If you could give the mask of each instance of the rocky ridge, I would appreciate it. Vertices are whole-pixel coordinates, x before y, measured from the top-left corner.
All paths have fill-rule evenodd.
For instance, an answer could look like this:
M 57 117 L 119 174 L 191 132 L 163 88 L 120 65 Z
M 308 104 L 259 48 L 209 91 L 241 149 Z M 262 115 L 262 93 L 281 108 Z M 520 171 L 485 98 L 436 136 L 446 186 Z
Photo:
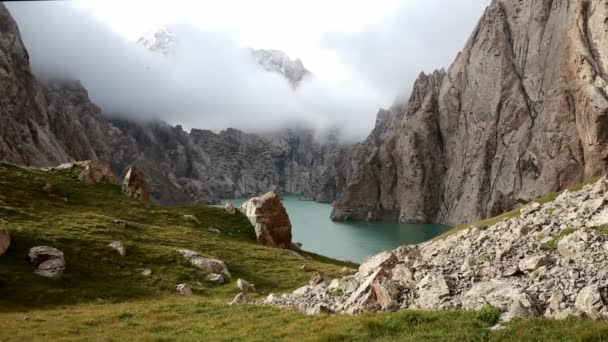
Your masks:
M 261 304 L 291 307 L 311 313 L 355 313 L 385 310 L 416 309 L 432 310 L 455 309 L 478 310 L 489 305 L 501 311 L 503 321 L 517 317 L 542 315 L 546 317 L 562 319 L 567 317 L 584 315 L 597 319 L 608 319 L 608 204 L 608 180 L 604 178 L 575 192 L 564 191 L 553 201 L 542 205 L 536 202 L 520 210 L 519 214 L 490 226 L 474 226 L 445 237 L 417 245 L 405 246 L 369 257 L 359 268 L 357 273 L 338 279 L 331 280 L 320 277 L 290 294 L 268 296 Z
M 369 146 L 358 162 L 361 166 L 337 200 L 332 217 L 337 220 L 360 219 L 390 219 L 405 222 L 435 222 L 456 225 L 494 216 L 549 192 L 563 189 L 606 172 L 608 149 L 607 121 L 608 106 L 607 85 L 608 51 L 607 26 L 608 10 L 604 1 L 582 1 L 494 0 L 485 12 L 464 48 L 447 71 L 442 70 L 429 74 L 421 74 L 405 107 L 391 109 L 395 112 L 389 124 L 375 134 L 380 136 L 379 144 Z

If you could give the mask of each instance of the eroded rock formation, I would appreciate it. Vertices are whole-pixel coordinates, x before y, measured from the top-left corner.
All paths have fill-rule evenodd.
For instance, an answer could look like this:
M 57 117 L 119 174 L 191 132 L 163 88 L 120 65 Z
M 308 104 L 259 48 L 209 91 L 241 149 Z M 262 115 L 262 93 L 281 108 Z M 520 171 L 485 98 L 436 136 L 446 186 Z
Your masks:
M 606 172 L 608 132 L 608 99 L 606 86 L 608 62 L 607 7 L 605 1 L 588 1 L 494 0 L 484 14 L 465 47 L 448 70 L 419 76 L 408 104 L 402 109 L 396 108 L 391 121 L 380 134 L 380 144 L 372 147 L 363 155 L 362 164 L 336 203 L 333 219 L 398 219 L 404 222 L 438 222 L 457 224 L 495 215 L 541 196 Z
M 292 242 L 291 224 L 286 210 L 283 206 L 281 200 L 276 192 L 270 192 L 262 196 L 253 198 L 242 205 L 243 211 L 254 227 L 258 243 L 272 247 L 287 249 L 291 248 Z

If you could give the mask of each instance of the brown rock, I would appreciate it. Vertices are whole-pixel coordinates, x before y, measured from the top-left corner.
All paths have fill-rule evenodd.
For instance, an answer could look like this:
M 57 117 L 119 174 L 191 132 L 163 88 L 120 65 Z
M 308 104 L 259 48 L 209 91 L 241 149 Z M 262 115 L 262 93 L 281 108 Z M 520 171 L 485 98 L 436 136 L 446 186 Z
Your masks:
M 290 220 L 284 207 L 276 192 L 270 192 L 260 197 L 255 197 L 246 202 L 242 207 L 250 221 L 254 225 L 257 238 L 257 241 L 266 246 L 288 249 L 291 247 L 291 241 L 292 237 Z
M 93 184 L 102 183 L 115 184 L 119 182 L 117 178 L 112 171 L 111 166 L 107 163 L 99 161 L 85 161 L 83 162 L 75 163 L 84 167 L 83 171 L 79 175 L 79 180 L 86 184 L 92 185 Z
M 122 185 L 122 190 L 124 194 L 135 199 L 141 200 L 145 202 L 150 202 L 150 193 L 148 185 L 144 174 L 142 170 L 134 166 L 128 170 Z

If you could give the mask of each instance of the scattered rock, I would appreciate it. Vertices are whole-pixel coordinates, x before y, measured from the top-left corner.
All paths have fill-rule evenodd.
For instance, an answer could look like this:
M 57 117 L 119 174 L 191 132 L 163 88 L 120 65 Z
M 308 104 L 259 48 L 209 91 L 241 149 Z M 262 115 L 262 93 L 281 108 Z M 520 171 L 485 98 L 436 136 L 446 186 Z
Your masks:
M 7 228 L 0 228 L 0 256 L 6 253 L 6 252 L 10 246 L 11 242 L 11 240 L 9 232 Z
M 141 275 L 146 276 L 146 277 L 151 275 L 152 274 L 152 270 L 150 269 L 144 269 L 141 273 Z
M 122 189 L 123 193 L 132 198 L 144 201 L 145 202 L 150 202 L 150 192 L 148 184 L 145 178 L 144 172 L 140 168 L 133 166 L 128 171 L 126 175 L 122 184 Z
M 327 282 L 326 276 L 321 273 L 315 273 L 311 278 L 309 284 L 310 282 L 310 286 L 313 286 L 325 283 Z
M 341 268 L 341 273 L 345 275 L 350 275 L 356 273 L 356 270 L 345 266 Z
M 451 293 L 443 275 L 439 274 L 429 274 L 420 281 L 417 286 L 418 294 L 419 297 L 417 302 L 419 307 L 423 309 L 432 309 L 438 307 L 442 303 L 443 299 Z
M 183 283 L 176 286 L 176 290 L 179 294 L 188 296 L 192 295 L 192 291 L 191 287 L 187 284 Z
M 47 246 L 38 246 L 30 249 L 28 255 L 29 261 L 36 267 L 35 274 L 45 277 L 54 278 L 60 276 L 64 272 L 66 265 L 63 253 L 59 250 L 55 248 Z
M 224 208 L 227 214 L 232 215 L 236 214 L 236 209 L 231 202 L 227 202 Z
M 520 270 L 524 272 L 531 272 L 536 270 L 541 267 L 546 265 L 549 264 L 549 263 L 551 259 L 546 255 L 536 255 L 538 256 L 529 257 L 524 259 L 520 261 L 518 265 L 519 269 Z
M 275 192 L 270 192 L 260 197 L 254 197 L 241 206 L 245 214 L 255 228 L 257 240 L 261 244 L 272 247 L 287 249 L 291 248 L 291 241 L 292 237 L 290 220 L 284 207 L 277 193 Z
M 219 229 L 211 227 L 210 227 L 206 230 L 212 233 L 219 234 L 221 234 L 221 231 Z
M 536 202 L 533 203 L 525 207 L 520 210 L 520 214 L 521 218 L 526 218 L 527 216 L 540 210 L 541 206 L 540 203 Z
M 107 246 L 117 251 L 119 254 L 120 255 L 124 257 L 126 254 L 126 248 L 122 242 L 118 241 L 114 241 Z
M 244 280 L 239 278 L 237 281 L 237 285 L 238 289 L 242 292 L 256 291 L 254 284 L 252 284 Z
M 236 295 L 234 299 L 230 302 L 229 303 L 230 306 L 235 305 L 243 304 L 247 303 L 247 296 L 245 292 L 240 292 L 240 293 Z
M 334 312 L 325 304 L 320 303 L 306 310 L 306 313 L 309 315 L 327 314 L 331 314 Z
M 207 275 L 207 281 L 220 285 L 225 283 L 225 279 L 223 275 L 221 274 L 211 274 Z
M 128 227 L 128 225 L 127 221 L 122 220 L 118 219 L 113 219 L 112 222 L 115 225 L 119 227 L 124 229 Z
M 595 319 L 608 319 L 608 307 L 606 306 L 605 299 L 602 298 L 598 285 L 588 285 L 582 289 L 577 296 L 575 303 L 575 307 L 589 317 Z
M 200 222 L 198 218 L 193 215 L 183 215 L 184 219 L 188 220 L 196 224 L 200 224 Z
M 198 252 L 190 250 L 185 249 L 181 249 L 177 251 L 187 260 L 192 264 L 207 274 L 223 274 L 224 276 L 231 277 L 230 273 L 226 265 L 223 261 L 216 259 L 202 257 Z

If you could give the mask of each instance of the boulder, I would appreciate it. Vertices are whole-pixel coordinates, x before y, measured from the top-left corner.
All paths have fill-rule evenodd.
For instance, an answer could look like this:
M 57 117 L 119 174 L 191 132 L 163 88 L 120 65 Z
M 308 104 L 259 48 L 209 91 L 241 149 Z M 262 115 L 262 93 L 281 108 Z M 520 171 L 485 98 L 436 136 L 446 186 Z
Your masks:
M 608 318 L 608 308 L 601 295 L 600 288 L 596 285 L 588 285 L 582 289 L 579 293 L 576 298 L 575 305 L 576 309 L 582 312 L 589 317 L 595 319 L 604 319 Z
M 520 216 L 521 218 L 525 218 L 529 215 L 538 211 L 542 208 L 541 207 L 540 203 L 536 202 L 535 202 L 528 205 L 520 210 Z
M 292 239 L 291 224 L 287 212 L 284 207 L 276 192 L 270 192 L 262 196 L 253 198 L 243 204 L 242 209 L 251 222 L 255 229 L 257 240 L 260 243 L 267 246 L 287 249 L 291 248 Z
M 220 285 L 225 283 L 225 279 L 223 275 L 221 274 L 211 274 L 207 275 L 207 281 Z
M 558 242 L 558 246 L 557 250 L 559 254 L 566 258 L 571 259 L 577 259 L 584 253 L 588 246 L 589 237 L 589 233 L 584 230 L 577 230 L 577 231 L 563 238 Z
M 201 256 L 198 252 L 190 250 L 185 249 L 181 249 L 177 251 L 187 260 L 192 264 L 207 274 L 223 274 L 224 276 L 231 277 L 230 273 L 226 265 L 223 261 L 216 259 L 208 258 Z
M 122 192 L 128 196 L 135 199 L 141 200 L 145 202 L 150 202 L 150 190 L 143 171 L 140 168 L 133 166 L 128 171 L 126 175 L 122 184 Z
M 466 310 L 479 310 L 486 306 L 491 306 L 498 309 L 504 313 L 502 319 L 506 321 L 518 317 L 522 317 L 535 314 L 532 299 L 513 282 L 502 280 L 489 280 L 491 281 L 477 283 L 472 286 L 470 290 L 465 293 L 462 299 L 462 307 Z
M 534 271 L 543 266 L 548 265 L 551 259 L 546 255 L 539 255 L 530 257 L 521 260 L 518 265 L 519 269 L 523 272 L 530 272 Z
M 231 202 L 227 202 L 224 208 L 226 213 L 230 215 L 232 215 L 236 214 L 236 209 Z
M 66 265 L 63 253 L 59 250 L 55 248 L 47 246 L 37 246 L 30 249 L 28 255 L 29 261 L 36 267 L 35 274 L 40 276 L 52 278 L 60 276 L 64 272 Z
M 11 241 L 10 235 L 8 229 L 4 228 L 0 228 L 0 256 L 4 254 L 8 249 L 10 247 Z
M 440 274 L 429 274 L 418 283 L 416 287 L 418 293 L 417 306 L 423 309 L 436 309 L 442 302 L 444 297 L 449 296 L 450 291 L 444 276 Z
M 398 308 L 398 301 L 400 294 L 400 287 L 397 281 L 392 280 L 384 278 L 378 278 L 373 282 L 372 287 L 374 293 L 377 301 L 383 310 L 391 310 L 394 308 Z
M 311 278 L 309 282 L 310 286 L 314 286 L 322 284 L 329 282 L 328 281 L 325 276 L 321 273 L 315 273 Z
M 254 284 L 252 284 L 244 280 L 239 278 L 237 281 L 237 285 L 238 289 L 242 292 L 256 291 Z
M 146 276 L 146 277 L 151 275 L 152 274 L 152 270 L 150 269 L 144 269 L 143 271 L 142 269 L 141 275 Z
M 192 291 L 191 287 L 187 284 L 183 283 L 185 284 L 180 284 L 176 286 L 176 290 L 179 294 L 188 296 L 191 295 L 192 295 Z
M 126 248 L 122 242 L 118 241 L 113 241 L 113 242 L 108 245 L 108 246 L 118 252 L 119 255 L 124 257 L 126 254 Z
M 101 183 L 114 184 L 118 184 L 118 179 L 114 174 L 110 165 L 110 164 L 104 162 L 91 160 L 91 161 L 78 162 L 74 164 L 81 165 L 84 169 L 79 173 L 78 179 L 82 182 L 89 185 Z

